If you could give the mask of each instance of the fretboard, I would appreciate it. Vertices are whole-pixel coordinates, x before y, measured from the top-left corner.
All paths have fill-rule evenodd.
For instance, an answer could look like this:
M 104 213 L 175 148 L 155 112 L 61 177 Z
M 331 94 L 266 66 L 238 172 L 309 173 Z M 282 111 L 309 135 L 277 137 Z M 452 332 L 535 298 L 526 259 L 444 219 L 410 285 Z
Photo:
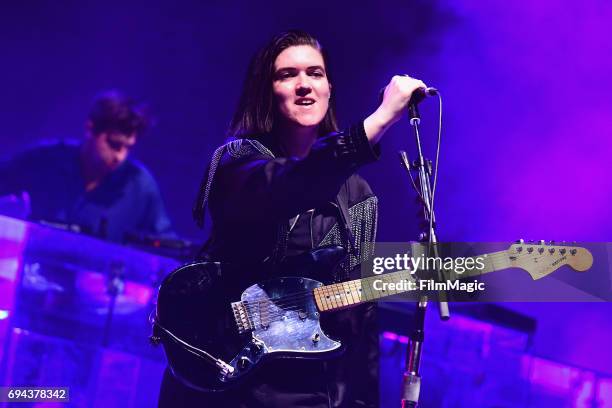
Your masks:
M 377 290 L 374 285 L 375 281 L 382 281 L 377 283 L 377 287 L 387 286 L 380 283 L 396 285 L 402 281 L 415 282 L 419 279 L 407 270 L 389 273 L 323 286 L 312 290 L 319 311 L 330 311 L 353 306 L 364 302 L 371 301 L 409 291 L 410 289 Z M 485 267 L 466 270 L 460 274 L 451 270 L 443 270 L 446 279 L 451 281 L 479 276 L 485 273 L 506 269 L 511 267 L 510 259 L 507 251 L 500 251 L 480 256 Z

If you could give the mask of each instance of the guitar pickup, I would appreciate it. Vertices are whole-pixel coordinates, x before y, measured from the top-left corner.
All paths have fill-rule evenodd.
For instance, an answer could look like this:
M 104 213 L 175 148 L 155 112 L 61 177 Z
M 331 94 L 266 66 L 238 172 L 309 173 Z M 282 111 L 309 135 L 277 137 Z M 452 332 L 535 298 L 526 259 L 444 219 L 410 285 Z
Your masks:
M 250 331 L 254 330 L 254 325 L 249 315 L 248 309 L 244 303 L 240 301 L 241 302 L 235 302 L 231 304 L 232 310 L 239 334 L 243 334 Z

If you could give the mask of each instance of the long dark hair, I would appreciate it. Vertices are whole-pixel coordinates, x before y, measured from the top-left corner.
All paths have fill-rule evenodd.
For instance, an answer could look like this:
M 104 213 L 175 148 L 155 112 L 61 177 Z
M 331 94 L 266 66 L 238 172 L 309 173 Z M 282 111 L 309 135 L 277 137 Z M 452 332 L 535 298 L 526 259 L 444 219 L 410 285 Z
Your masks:
M 254 138 L 271 132 L 274 127 L 276 119 L 272 86 L 275 60 L 280 53 L 291 46 L 306 45 L 313 47 L 320 52 L 323 58 L 329 81 L 329 68 L 328 59 L 325 52 L 316 38 L 301 30 L 290 30 L 277 35 L 252 58 L 247 72 L 238 106 L 228 129 L 228 136 L 234 138 Z M 325 135 L 338 130 L 332 95 L 329 102 L 329 107 L 319 127 L 319 135 Z

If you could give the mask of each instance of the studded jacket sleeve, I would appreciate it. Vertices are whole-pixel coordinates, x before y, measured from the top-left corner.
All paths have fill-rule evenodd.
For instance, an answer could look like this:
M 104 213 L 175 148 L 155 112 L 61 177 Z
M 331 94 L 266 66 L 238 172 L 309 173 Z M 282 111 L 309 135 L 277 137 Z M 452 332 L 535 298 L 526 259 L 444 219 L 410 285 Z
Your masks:
M 286 219 L 328 201 L 333 201 L 343 182 L 362 165 L 376 160 L 379 156 L 378 146 L 371 148 L 361 123 L 351 127 L 347 130 L 319 138 L 312 147 L 308 156 L 302 159 L 281 157 L 275 157 L 271 150 L 256 140 L 238 140 L 223 146 L 215 152 L 210 168 L 201 188 L 200 196 L 194 210 L 195 218 L 202 217 L 204 207 L 210 197 L 210 210 L 214 219 L 230 217 L 234 223 L 240 220 L 248 221 L 264 218 L 268 221 Z

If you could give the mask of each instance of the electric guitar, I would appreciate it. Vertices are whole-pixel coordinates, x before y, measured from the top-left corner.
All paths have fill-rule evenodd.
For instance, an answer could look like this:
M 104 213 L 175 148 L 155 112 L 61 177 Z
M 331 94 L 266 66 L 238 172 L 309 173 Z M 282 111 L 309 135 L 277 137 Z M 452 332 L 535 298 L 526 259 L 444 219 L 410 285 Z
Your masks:
M 345 257 L 342 247 L 326 247 L 290 259 L 273 269 L 263 266 L 233 270 L 214 262 L 192 263 L 179 268 L 167 276 L 160 286 L 151 339 L 154 344 L 162 343 L 170 367 L 175 377 L 190 387 L 205 391 L 221 391 L 239 383 L 260 365 L 273 358 L 322 358 L 332 356 L 341 351 L 341 343 L 327 336 L 321 328 L 319 321 L 320 313 L 349 307 L 401 293 L 402 290 L 374 290 L 374 281 L 382 279 L 388 283 L 417 279 L 407 270 L 337 283 L 325 284 L 315 278 L 333 275 L 329 272 Z M 529 244 L 520 241 L 507 249 L 482 256 L 484 267 L 463 273 L 461 279 L 507 268 L 520 268 L 526 270 L 535 281 L 566 265 L 577 271 L 585 271 L 591 267 L 593 260 L 591 253 L 585 248 L 559 245 Z M 240 277 L 247 277 L 250 282 L 262 281 L 245 288 Z

